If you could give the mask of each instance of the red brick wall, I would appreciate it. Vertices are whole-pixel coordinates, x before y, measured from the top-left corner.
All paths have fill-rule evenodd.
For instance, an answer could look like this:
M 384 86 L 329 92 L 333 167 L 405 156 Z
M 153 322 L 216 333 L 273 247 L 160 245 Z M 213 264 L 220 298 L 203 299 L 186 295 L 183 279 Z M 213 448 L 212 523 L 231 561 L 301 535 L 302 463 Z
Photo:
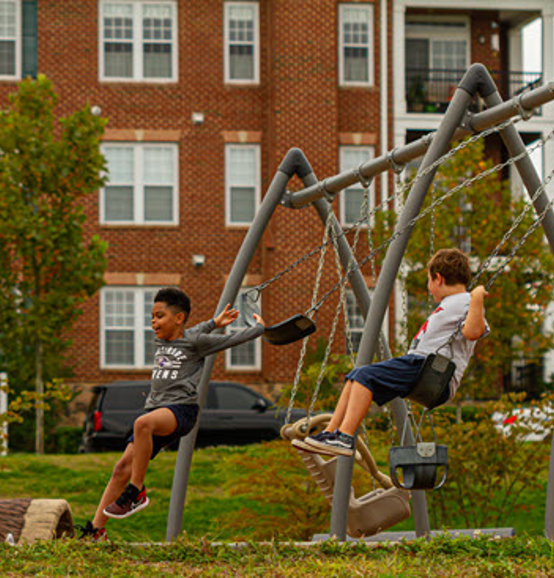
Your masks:
M 52 79 L 60 98 L 58 112 L 63 116 L 88 103 L 100 106 L 108 120 L 106 140 L 139 139 L 179 142 L 179 225 L 174 227 L 132 227 L 98 226 L 98 196 L 86 200 L 87 234 L 99 233 L 109 244 L 108 282 L 132 278 L 137 273 L 144 273 L 146 281 L 177 280 L 192 298 L 193 309 L 190 324 L 211 317 L 247 229 L 226 229 L 224 217 L 224 144 L 238 137 L 260 142 L 262 154 L 262 192 L 266 190 L 286 152 L 293 146 L 303 150 L 320 180 L 338 172 L 338 146 L 357 135 L 379 148 L 379 2 L 374 2 L 375 86 L 369 89 L 337 87 L 337 0 L 274 0 L 260 3 L 260 84 L 256 86 L 230 86 L 223 83 L 223 1 L 217 0 L 178 1 L 178 83 L 168 84 L 99 82 L 98 61 L 98 2 L 91 0 L 39 0 L 39 71 Z M 322 226 L 313 209 L 291 210 L 279 207 L 248 272 L 260 279 L 267 279 L 322 241 Z M 84 313 L 74 330 L 74 346 L 68 357 L 78 382 L 101 382 L 130 377 L 146 377 L 148 372 L 118 372 L 99 369 L 99 306 L 97 296 L 85 304 Z M 317 256 L 268 289 L 263 296 L 264 316 L 269 324 L 309 308 L 317 263 Z M 258 373 L 225 373 L 222 354 L 215 365 L 214 377 L 257 383 L 290 382 L 294 376 L 300 343 L 279 348 L 263 344 L 263 370 Z M 325 339 L 333 318 L 336 294 L 319 314 L 317 336 Z M 334 260 L 329 252 L 321 295 L 337 281 Z M 206 265 L 199 270 L 191 266 L 191 255 L 197 253 L 206 255 Z M 389 99 L 392 104 L 395 74 L 389 53 Z M 473 55 L 487 64 L 494 65 L 473 40 Z M 489 15 L 474 19 L 476 28 L 472 38 L 489 22 Z M 15 88 L 14 82 L 0 84 L 0 100 Z M 205 121 L 200 125 L 191 124 L 191 112 L 204 112 Z M 389 142 L 393 142 L 392 116 L 388 120 Z M 337 350 L 343 350 L 342 330 L 337 338 Z M 291 189 L 302 188 L 296 178 L 289 184 Z M 389 18 L 389 47 L 393 35 Z
M 224 144 L 240 131 L 247 131 L 247 140 L 258 140 L 262 148 L 262 192 L 266 190 L 286 152 L 292 147 L 302 148 L 319 179 L 337 173 L 339 131 L 378 134 L 378 89 L 339 90 L 337 86 L 337 0 L 284 0 L 260 3 L 260 85 L 234 87 L 223 83 L 223 1 L 178 2 L 179 66 L 178 83 L 170 84 L 99 82 L 98 62 L 98 5 L 88 0 L 68 2 L 41 0 L 39 7 L 39 71 L 51 78 L 60 97 L 59 112 L 62 116 L 88 103 L 100 106 L 108 121 L 106 140 L 168 140 L 179 144 L 180 177 L 179 225 L 175 227 L 120 227 L 98 225 L 98 197 L 87 199 L 88 234 L 99 233 L 109 244 L 108 282 L 130 279 L 137 273 L 150 275 L 165 273 L 179 281 L 192 298 L 193 308 L 190 324 L 211 317 L 246 230 L 224 227 Z M 290 210 L 279 207 L 248 272 L 261 280 L 272 276 L 321 241 L 323 227 L 313 209 Z M 77 380 L 89 382 L 147 376 L 147 372 L 106 371 L 99 368 L 98 297 L 85 304 L 84 314 L 74 329 L 74 347 L 68 357 Z M 266 291 L 262 297 L 265 317 L 270 324 L 309 307 L 317 262 L 316 256 Z M 251 374 L 224 373 L 223 356 L 219 356 L 213 376 L 253 382 L 284 382 L 293 379 L 300 344 L 279 348 L 263 345 L 263 372 Z M 318 336 L 325 338 L 333 316 L 333 298 L 318 317 Z M 336 282 L 334 263 L 329 253 L 322 294 Z M 199 270 L 191 266 L 191 254 L 206 254 L 206 265 Z M 191 124 L 191 112 L 204 112 L 205 120 L 201 126 Z M 295 178 L 290 188 L 302 187 Z

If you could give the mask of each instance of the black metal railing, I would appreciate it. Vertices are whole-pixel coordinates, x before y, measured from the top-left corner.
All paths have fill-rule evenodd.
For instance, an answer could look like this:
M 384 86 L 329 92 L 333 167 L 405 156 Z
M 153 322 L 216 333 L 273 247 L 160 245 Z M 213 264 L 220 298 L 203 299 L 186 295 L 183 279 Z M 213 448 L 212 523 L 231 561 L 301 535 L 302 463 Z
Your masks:
M 406 99 L 408 112 L 444 113 L 459 82 L 466 70 L 406 68 Z M 505 100 L 542 85 L 542 72 L 501 71 L 490 71 L 491 75 L 497 86 L 501 97 Z M 474 106 L 479 109 L 479 102 Z

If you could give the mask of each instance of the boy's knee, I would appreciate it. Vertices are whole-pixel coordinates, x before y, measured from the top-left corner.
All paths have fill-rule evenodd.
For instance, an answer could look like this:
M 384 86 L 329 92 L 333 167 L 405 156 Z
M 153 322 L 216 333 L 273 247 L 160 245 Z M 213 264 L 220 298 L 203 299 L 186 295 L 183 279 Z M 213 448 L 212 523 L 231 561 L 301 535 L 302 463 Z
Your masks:
M 149 421 L 146 416 L 141 416 L 135 420 L 133 428 L 133 432 L 135 436 L 139 435 L 143 433 L 151 433 L 152 429 L 151 425 Z

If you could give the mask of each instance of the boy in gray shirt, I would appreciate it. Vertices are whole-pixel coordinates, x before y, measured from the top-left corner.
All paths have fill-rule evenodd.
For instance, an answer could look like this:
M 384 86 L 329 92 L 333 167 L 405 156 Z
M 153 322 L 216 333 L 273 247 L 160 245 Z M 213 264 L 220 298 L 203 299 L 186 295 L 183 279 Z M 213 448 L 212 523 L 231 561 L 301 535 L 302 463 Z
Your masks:
M 121 458 L 116 464 L 103 494 L 92 522 L 88 521 L 81 537 L 89 536 L 96 541 L 107 540 L 105 525 L 109 518 L 125 518 L 145 508 L 149 502 L 143 483 L 150 460 L 154 458 L 160 450 L 191 431 L 195 425 L 199 409 L 197 387 L 203 370 L 205 357 L 256 338 L 264 332 L 264 322 L 259 315 L 254 314 L 256 324 L 243 330 L 228 334 L 211 333 L 216 329 L 230 325 L 238 316 L 239 312 L 228 304 L 221 313 L 211 320 L 185 330 L 185 324 L 190 313 L 190 301 L 184 292 L 176 288 L 166 288 L 160 290 L 155 297 L 152 309 L 152 325 L 155 335 L 156 348 L 154 368 L 151 379 L 151 390 L 145 402 L 145 412 L 135 420 L 132 434 Z
M 442 403 L 454 396 L 473 351 L 477 340 L 487 335 L 489 330 L 484 313 L 484 298 L 488 294 L 481 284 L 468 293 L 466 288 L 471 278 L 471 272 L 468 257 L 459 249 L 442 249 L 433 256 L 427 265 L 428 277 L 428 289 L 438 306 L 425 322 L 412 341 L 407 355 L 355 368 L 346 377 L 346 383 L 331 419 L 325 431 L 302 440 L 293 440 L 293 445 L 301 450 L 326 455 L 342 455 L 351 456 L 354 452 L 354 435 L 374 400 L 379 406 L 397 397 L 407 397 L 414 387 L 427 355 L 434 353 L 448 345 L 450 356 L 457 367 Z

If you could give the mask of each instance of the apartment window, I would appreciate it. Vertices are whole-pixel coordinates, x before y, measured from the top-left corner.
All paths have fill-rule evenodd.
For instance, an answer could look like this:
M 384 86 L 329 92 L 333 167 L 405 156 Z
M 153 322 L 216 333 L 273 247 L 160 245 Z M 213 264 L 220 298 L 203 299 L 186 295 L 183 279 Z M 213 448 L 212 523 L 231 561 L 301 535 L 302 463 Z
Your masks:
M 231 226 L 249 225 L 253 220 L 261 198 L 260 183 L 260 145 L 240 145 L 230 144 L 225 146 L 225 184 L 226 206 L 226 225 Z
M 365 323 L 364 318 L 353 291 L 349 290 L 346 293 L 346 310 L 349 328 L 350 328 L 351 339 L 353 352 L 357 353 L 362 336 Z M 384 317 L 381 330 L 384 340 L 388 342 L 389 336 L 389 315 L 387 310 Z M 351 353 L 347 336 L 346 338 L 346 352 Z M 369 289 L 371 295 L 373 293 L 373 289 Z
M 224 6 L 224 36 L 225 40 L 224 69 L 224 78 L 226 83 L 259 83 L 259 47 L 258 14 L 259 8 L 258 3 L 248 2 L 226 2 Z
M 157 224 L 162 225 L 177 224 L 178 175 L 177 146 L 170 144 L 127 144 L 104 144 L 102 149 L 107 161 L 109 181 L 101 192 L 100 207 L 100 222 L 106 224 Z
M 363 218 L 367 218 L 369 211 L 375 207 L 375 186 L 371 184 L 368 193 L 359 182 L 343 190 L 341 194 L 339 207 L 341 224 L 346 225 L 352 225 L 359 222 Z M 373 147 L 353 146 L 342 146 L 339 151 L 340 157 L 340 172 L 358 168 L 362 164 L 372 159 L 374 155 L 374 151 Z M 369 193 L 369 205 L 366 205 L 365 211 L 362 214 L 362 207 L 365 195 Z
M 101 2 L 100 35 L 100 75 L 103 80 L 149 81 L 175 81 L 177 73 L 176 6 L 175 2 L 139 1 L 128 1 L 123 0 L 116 2 Z
M 445 18 L 433 19 L 412 17 L 406 23 L 405 57 L 406 65 L 406 91 L 413 99 L 424 100 L 428 102 L 448 102 L 460 79 L 468 66 L 469 60 L 469 23 L 467 19 Z
M 261 369 L 261 339 L 259 338 L 225 350 L 226 369 L 231 370 L 242 370 L 253 371 Z M 235 322 L 227 327 L 227 333 L 233 333 L 243 329 L 247 326 L 241 316 Z M 235 309 L 240 307 L 240 294 L 250 289 L 244 287 L 240 292 L 238 297 L 234 305 Z M 261 308 L 261 303 L 257 303 Z
M 339 4 L 339 81 L 341 85 L 360 85 L 364 86 L 373 85 L 373 5 L 359 3 L 355 4 Z
M 351 291 L 347 291 L 346 296 L 346 306 L 348 325 L 350 331 L 352 351 L 350 349 L 350 344 L 347 335 L 346 338 L 346 351 L 348 354 L 353 352 L 355 353 L 358 351 L 363 332 L 364 324 L 364 319 L 353 292 Z
M 0 0 L 0 79 L 18 79 L 29 76 L 36 77 L 37 73 L 37 0 Z
M 159 288 L 127 287 L 106 287 L 101 290 L 101 367 L 108 368 L 152 368 L 155 350 L 154 334 L 151 328 L 151 311 L 154 298 Z

